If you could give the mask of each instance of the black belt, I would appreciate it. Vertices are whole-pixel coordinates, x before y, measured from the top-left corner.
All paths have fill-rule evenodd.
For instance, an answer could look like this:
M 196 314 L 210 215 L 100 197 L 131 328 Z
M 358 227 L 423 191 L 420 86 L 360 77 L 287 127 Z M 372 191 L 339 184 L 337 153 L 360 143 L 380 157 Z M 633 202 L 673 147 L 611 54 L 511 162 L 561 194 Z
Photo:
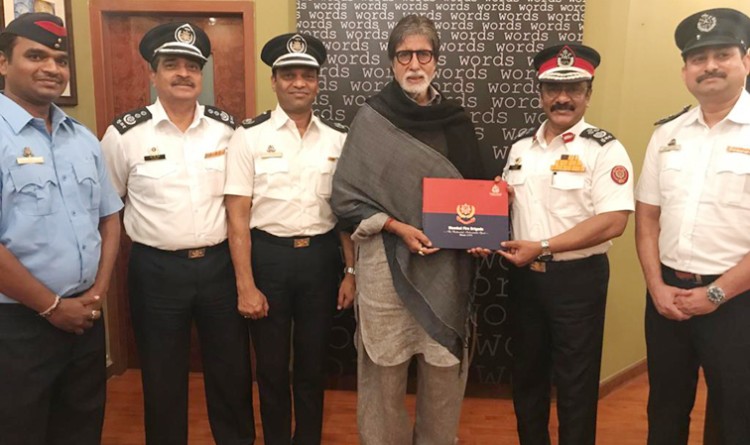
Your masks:
M 333 230 L 323 234 L 306 237 L 279 237 L 258 229 L 251 229 L 251 234 L 254 239 L 262 240 L 274 244 L 281 246 L 295 248 L 305 248 L 328 240 L 334 234 Z
M 681 281 L 689 282 L 695 284 L 704 285 L 709 284 L 717 279 L 722 275 L 704 275 L 687 272 L 676 270 L 662 264 L 663 271 L 665 271 Z
M 90 288 L 90 287 L 83 291 L 82 291 L 69 295 L 62 296 L 62 298 L 75 298 L 79 297 L 89 290 Z
M 584 264 L 590 261 L 596 261 L 598 258 L 606 256 L 606 254 L 597 254 L 587 257 L 573 260 L 553 261 L 535 261 L 529 264 L 528 267 L 531 271 L 542 273 L 563 270 L 567 268 L 573 268 L 582 264 Z
M 211 246 L 201 247 L 189 249 L 173 250 L 164 250 L 156 248 L 140 243 L 134 242 L 133 244 L 147 249 L 183 258 L 192 259 L 197 259 L 202 258 L 209 254 L 222 250 L 227 250 L 228 243 L 226 240 L 218 244 Z

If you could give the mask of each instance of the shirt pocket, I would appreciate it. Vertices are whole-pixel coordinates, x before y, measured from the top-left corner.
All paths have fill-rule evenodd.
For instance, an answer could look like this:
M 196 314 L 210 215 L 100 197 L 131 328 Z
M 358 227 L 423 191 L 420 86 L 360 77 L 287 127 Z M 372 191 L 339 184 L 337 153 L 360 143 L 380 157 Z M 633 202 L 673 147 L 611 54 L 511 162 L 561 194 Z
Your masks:
M 169 188 L 167 182 L 171 180 L 176 174 L 178 170 L 177 164 L 171 161 L 163 160 L 157 161 L 147 161 L 143 163 L 135 165 L 131 178 L 129 180 L 129 189 L 134 194 L 139 195 L 140 200 L 153 203 L 156 205 L 162 205 L 169 202 Z
M 254 163 L 255 178 L 254 179 L 254 195 L 270 198 L 287 200 L 291 198 L 289 188 L 286 179 L 289 173 L 289 163 L 287 159 L 283 157 L 270 157 L 268 158 L 257 158 Z
M 716 183 L 721 185 L 717 191 L 717 195 L 720 203 L 727 205 L 750 209 L 750 155 L 742 153 L 727 153 L 722 154 L 716 165 L 717 178 Z
M 666 200 L 676 198 L 684 194 L 684 181 L 686 157 L 685 153 L 679 150 L 660 153 L 660 161 L 659 182 L 661 193 Z
M 51 167 L 43 164 L 20 165 L 10 170 L 10 174 L 14 189 L 13 205 L 20 213 L 33 216 L 43 216 L 52 214 L 60 210 L 60 201 L 57 197 L 59 193 L 59 186 L 55 172 Z
M 224 187 L 225 179 L 226 161 L 225 156 L 218 156 L 216 157 L 204 159 L 203 166 L 206 179 L 207 191 L 210 196 L 222 196 Z
M 586 178 L 585 173 L 575 172 L 554 172 L 551 178 L 551 184 L 549 196 L 548 207 L 551 213 L 563 216 L 576 216 L 583 213 L 582 205 L 583 199 L 582 194 L 586 184 Z
M 526 176 L 524 172 L 520 170 L 509 170 L 505 173 L 504 178 L 508 184 L 515 187 L 524 185 L 526 181 Z
M 96 166 L 92 159 L 88 159 L 83 162 L 73 164 L 73 168 L 80 194 L 82 200 L 87 209 L 92 210 L 98 209 L 101 198 L 101 189 L 98 177 Z
M 332 181 L 338 159 L 338 157 L 328 157 L 323 164 L 318 167 L 316 194 L 320 197 L 325 198 L 330 198 L 332 191 Z

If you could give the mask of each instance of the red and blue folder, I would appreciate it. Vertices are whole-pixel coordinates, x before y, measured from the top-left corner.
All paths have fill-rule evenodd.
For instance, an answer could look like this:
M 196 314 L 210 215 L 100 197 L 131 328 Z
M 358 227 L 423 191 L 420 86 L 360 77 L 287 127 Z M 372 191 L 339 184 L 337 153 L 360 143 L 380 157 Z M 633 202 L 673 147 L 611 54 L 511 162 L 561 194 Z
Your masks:
M 505 182 L 497 182 L 486 180 L 475 180 L 436 178 L 423 178 L 423 230 L 435 247 L 450 249 L 467 249 L 477 247 L 498 250 L 502 241 L 508 240 L 509 230 L 507 186 Z

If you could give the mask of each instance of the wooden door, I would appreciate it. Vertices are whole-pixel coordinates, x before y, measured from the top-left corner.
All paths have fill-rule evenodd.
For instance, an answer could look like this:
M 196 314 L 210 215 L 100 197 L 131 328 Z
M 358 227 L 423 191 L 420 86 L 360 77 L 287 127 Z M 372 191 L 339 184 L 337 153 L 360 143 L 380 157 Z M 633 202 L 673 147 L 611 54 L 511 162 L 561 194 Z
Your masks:
M 130 110 L 151 104 L 156 98 L 152 96 L 149 80 L 149 68 L 138 52 L 139 41 L 147 31 L 158 24 L 175 21 L 188 21 L 199 26 L 206 31 L 212 43 L 212 58 L 204 68 L 204 92 L 213 90 L 213 97 L 209 97 L 205 104 L 214 105 L 227 111 L 239 119 L 254 115 L 254 57 L 252 3 L 225 1 L 194 1 L 92 0 L 90 5 L 97 119 L 97 133 L 100 138 L 114 117 Z M 107 313 L 110 366 L 110 374 L 119 374 L 129 367 L 139 367 L 130 318 L 127 285 L 127 267 L 131 243 L 123 229 L 119 255 L 108 299 Z M 197 340 L 193 331 L 191 358 L 191 370 L 200 371 L 200 358 Z

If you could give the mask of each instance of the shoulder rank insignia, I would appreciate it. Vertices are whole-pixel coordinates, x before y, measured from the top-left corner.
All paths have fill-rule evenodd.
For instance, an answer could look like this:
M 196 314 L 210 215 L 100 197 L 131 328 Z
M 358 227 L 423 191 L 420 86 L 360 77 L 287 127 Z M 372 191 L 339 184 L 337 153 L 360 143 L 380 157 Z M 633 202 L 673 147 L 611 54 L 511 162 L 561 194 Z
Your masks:
M 254 118 L 245 119 L 241 123 L 242 128 L 250 128 L 266 121 L 270 119 L 271 115 L 271 110 L 267 110 L 267 111 Z
M 514 138 L 509 142 L 511 145 L 523 139 L 531 137 L 534 137 L 538 129 L 537 127 L 530 127 L 532 128 L 527 128 L 521 129 L 516 133 L 516 137 Z
M 117 129 L 120 134 L 124 134 L 131 129 L 138 125 L 151 119 L 153 114 L 145 107 L 130 111 L 117 117 L 113 120 L 112 125 Z
M 326 125 L 339 132 L 346 133 L 348 133 L 349 129 L 349 127 L 340 123 L 321 118 L 319 117 L 320 121 Z
M 227 125 L 234 129 L 236 125 L 235 124 L 235 120 L 233 116 L 225 111 L 213 106 L 206 105 L 204 108 L 204 115 Z
M 654 123 L 654 126 L 657 126 L 662 125 L 675 119 L 690 110 L 691 106 L 692 105 L 687 105 L 680 111 L 676 113 L 666 117 L 659 120 Z
M 591 139 L 603 146 L 609 142 L 616 139 L 614 135 L 613 135 L 607 131 L 597 128 L 588 128 L 581 132 L 580 135 L 581 137 Z

